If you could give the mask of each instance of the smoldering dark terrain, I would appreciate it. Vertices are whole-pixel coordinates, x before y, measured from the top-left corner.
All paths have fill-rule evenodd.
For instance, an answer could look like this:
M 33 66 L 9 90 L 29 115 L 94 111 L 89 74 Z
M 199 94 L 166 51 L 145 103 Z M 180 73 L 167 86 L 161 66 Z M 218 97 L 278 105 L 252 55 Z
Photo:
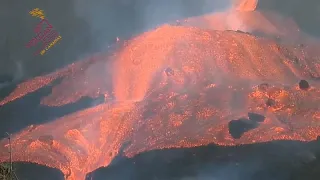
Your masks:
M 116 38 L 126 39 L 156 25 L 179 18 L 203 14 L 210 11 L 223 9 L 230 4 L 226 1 L 222 2 L 203 0 L 194 1 L 190 0 L 164 1 L 148 0 L 118 0 L 66 1 L 58 0 L 54 1 L 42 0 L 23 1 L 17 2 L 6 0 L 0 3 L 0 20 L 1 24 L 0 33 L 0 99 L 6 96 L 15 88 L 17 83 L 24 79 L 47 73 L 95 52 L 99 52 L 116 41 Z M 177 149 L 159 150 L 143 153 L 131 159 L 120 156 L 107 168 L 101 168 L 88 175 L 88 179 L 99 180 L 107 179 L 118 180 L 187 180 L 191 179 L 208 180 L 256 180 L 260 179 L 273 180 L 320 180 L 320 142 L 319 137 L 317 141 L 306 143 L 291 141 L 281 141 L 235 147 L 221 147 L 213 145 L 188 149 Z M 91 106 L 92 102 L 103 98 L 91 99 L 83 99 L 73 104 L 55 108 L 44 107 L 39 105 L 40 99 L 51 92 L 51 86 L 47 86 L 16 101 L 8 104 L 0 108 L 1 123 L 0 127 L 1 139 L 6 132 L 14 133 L 29 125 L 44 123 L 73 112 Z M 304 31 L 315 36 L 320 36 L 320 2 L 313 0 L 284 0 L 280 1 L 270 0 L 263 0 L 259 7 L 263 10 L 272 10 L 280 12 L 287 16 L 294 17 Z M 32 51 L 24 46 L 34 35 L 32 31 L 37 22 L 32 17 L 28 15 L 28 11 L 36 7 L 44 9 L 50 22 L 61 34 L 63 39 L 44 56 L 34 56 Z M 17 173 L 21 180 L 56 180 L 63 179 L 62 173 L 57 170 L 29 163 L 15 163 Z
M 177 149 L 159 150 L 143 153 L 131 159 L 120 157 L 115 160 L 114 164 L 106 168 L 101 168 L 87 175 L 88 180 L 163 180 L 261 180 L 317 180 L 320 176 L 320 152 L 319 140 L 307 143 L 288 141 L 278 141 L 267 143 L 241 146 L 237 147 L 220 147 L 213 145 L 187 149 Z M 47 179 L 52 180 L 63 179 L 62 173 L 57 170 L 33 164 L 23 163 L 16 164 L 18 175 L 26 179 L 39 180 Z

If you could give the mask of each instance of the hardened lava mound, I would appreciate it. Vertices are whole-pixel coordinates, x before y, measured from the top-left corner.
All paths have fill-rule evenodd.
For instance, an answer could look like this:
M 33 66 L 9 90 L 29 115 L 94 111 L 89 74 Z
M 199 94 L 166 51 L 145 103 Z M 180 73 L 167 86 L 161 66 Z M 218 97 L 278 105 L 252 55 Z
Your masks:
M 235 31 L 217 31 L 188 27 L 165 25 L 154 30 L 143 34 L 125 43 L 124 47 L 109 58 L 105 57 L 74 71 L 58 71 L 51 76 L 55 77 L 64 72 L 69 72 L 58 77 L 64 77 L 60 84 L 54 86 L 52 94 L 42 99 L 42 105 L 57 106 L 72 102 L 84 96 L 107 95 L 103 104 L 70 114 L 49 123 L 36 126 L 31 126 L 13 136 L 13 149 L 20 150 L 13 153 L 14 161 L 29 161 L 60 169 L 68 180 L 83 180 L 86 174 L 100 167 L 109 165 L 120 152 L 129 157 L 145 151 L 167 148 L 194 147 L 213 143 L 225 146 L 230 146 L 280 140 L 291 140 L 308 141 L 315 140 L 320 134 L 320 66 L 319 57 L 309 54 L 307 46 L 289 47 L 275 43 L 274 41 Z M 19 86 L 20 91 L 15 91 L 4 100 L 6 103 L 16 99 L 23 90 L 34 89 L 44 86 L 39 76 L 37 81 Z M 3 139 L 0 144 L 0 161 L 8 161 L 6 150 L 8 143 Z M 112 69 L 111 77 L 103 77 L 94 68 Z M 106 88 L 106 79 L 111 79 L 110 88 Z M 57 99 L 63 101 L 60 105 Z M 111 58 L 112 62 L 105 62 Z

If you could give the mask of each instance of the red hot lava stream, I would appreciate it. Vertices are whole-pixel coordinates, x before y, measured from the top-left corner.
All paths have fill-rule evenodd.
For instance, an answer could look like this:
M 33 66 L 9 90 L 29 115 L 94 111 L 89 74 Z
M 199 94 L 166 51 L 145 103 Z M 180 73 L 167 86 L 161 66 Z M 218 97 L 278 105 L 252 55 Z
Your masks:
M 308 141 L 315 140 L 320 134 L 320 83 L 316 79 L 320 77 L 319 57 L 311 56 L 306 47 L 288 47 L 263 38 L 259 38 L 248 34 L 231 31 L 223 31 L 205 30 L 193 27 L 180 27 L 165 25 L 152 31 L 144 33 L 128 42 L 125 47 L 114 55 L 113 92 L 107 92 L 103 83 L 96 83 L 102 80 L 100 75 L 91 74 L 91 80 L 84 84 L 77 83 L 88 79 L 89 74 L 81 75 L 81 70 L 55 87 L 53 93 L 43 100 L 42 104 L 52 106 L 62 105 L 74 101 L 74 96 L 91 96 L 95 94 L 113 93 L 117 100 L 73 113 L 46 124 L 31 126 L 13 136 L 13 161 L 26 161 L 40 164 L 59 169 L 63 172 L 68 180 L 83 180 L 86 174 L 100 167 L 109 165 L 124 144 L 128 144 L 123 150 L 126 156 L 131 157 L 139 153 L 156 149 L 203 146 L 212 143 L 227 146 L 256 143 L 277 140 L 291 140 Z M 267 118 L 256 128 L 246 132 L 238 139 L 229 135 L 228 124 L 231 120 L 246 117 L 248 112 L 260 113 Z M 5 139 L 0 142 L 0 161 L 8 161 L 7 147 L 8 143 Z M 310 81 L 310 89 L 300 90 L 297 84 L 301 78 Z M 24 83 L 25 90 L 43 86 L 41 81 L 36 81 L 40 84 Z M 63 95 L 63 103 L 58 104 L 59 94 Z M 70 83 L 76 92 L 68 91 Z M 59 70 L 55 76 L 64 72 Z M 268 100 L 272 100 L 272 104 L 267 104 Z M 17 97 L 12 93 L 11 99 Z M 20 91 L 24 92 L 21 86 Z

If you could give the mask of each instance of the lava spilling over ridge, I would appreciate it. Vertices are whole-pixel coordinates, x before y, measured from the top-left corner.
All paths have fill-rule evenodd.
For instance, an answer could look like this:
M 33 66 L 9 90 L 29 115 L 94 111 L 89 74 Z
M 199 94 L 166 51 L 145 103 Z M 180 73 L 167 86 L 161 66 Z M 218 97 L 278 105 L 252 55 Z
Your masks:
M 277 140 L 291 140 L 308 141 L 315 140 L 320 134 L 320 64 L 319 57 L 310 54 L 307 47 L 301 46 L 296 47 L 280 45 L 272 40 L 258 37 L 245 33 L 230 31 L 205 30 L 201 28 L 165 25 L 145 33 L 125 43 L 124 47 L 109 58 L 102 57 L 98 60 L 88 60 L 52 74 L 53 79 L 59 77 L 64 78 L 60 84 L 54 86 L 52 94 L 42 99 L 42 105 L 58 106 L 73 102 L 84 96 L 109 95 L 103 104 L 73 113 L 45 124 L 29 127 L 12 136 L 13 160 L 33 162 L 60 169 L 68 180 L 84 180 L 86 174 L 102 166 L 108 166 L 119 153 L 131 157 L 142 152 L 157 149 L 201 146 L 212 143 L 227 146 L 256 143 Z M 41 76 L 32 83 L 25 83 L 18 87 L 20 91 L 15 91 L 1 103 L 5 104 L 17 98 L 22 97 L 21 92 L 30 92 L 49 83 L 40 80 Z M 100 74 L 95 72 L 95 68 L 112 69 L 111 90 L 107 88 L 105 80 Z M 5 139 L 0 142 L 0 161 L 8 161 L 7 147 L 9 143 Z M 112 68 L 106 66 L 111 64 L 105 62 L 112 57 Z M 299 84 L 300 79 L 307 79 L 309 86 L 305 81 Z

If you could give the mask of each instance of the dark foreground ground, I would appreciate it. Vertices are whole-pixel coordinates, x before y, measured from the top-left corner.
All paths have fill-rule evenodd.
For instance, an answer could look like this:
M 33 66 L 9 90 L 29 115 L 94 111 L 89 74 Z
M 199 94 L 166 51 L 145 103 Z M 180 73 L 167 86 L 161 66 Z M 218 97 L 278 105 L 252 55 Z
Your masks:
M 177 149 L 159 150 L 143 153 L 131 159 L 120 157 L 110 166 L 106 168 L 101 168 L 88 175 L 87 180 L 185 180 L 320 180 L 320 137 L 318 140 L 313 142 L 305 143 L 289 141 L 280 141 L 267 143 L 263 144 L 247 145 L 236 147 L 220 147 L 212 145 L 188 149 Z M 21 180 L 63 180 L 63 174 L 57 170 L 33 164 L 28 164 L 16 163 L 17 173 Z

